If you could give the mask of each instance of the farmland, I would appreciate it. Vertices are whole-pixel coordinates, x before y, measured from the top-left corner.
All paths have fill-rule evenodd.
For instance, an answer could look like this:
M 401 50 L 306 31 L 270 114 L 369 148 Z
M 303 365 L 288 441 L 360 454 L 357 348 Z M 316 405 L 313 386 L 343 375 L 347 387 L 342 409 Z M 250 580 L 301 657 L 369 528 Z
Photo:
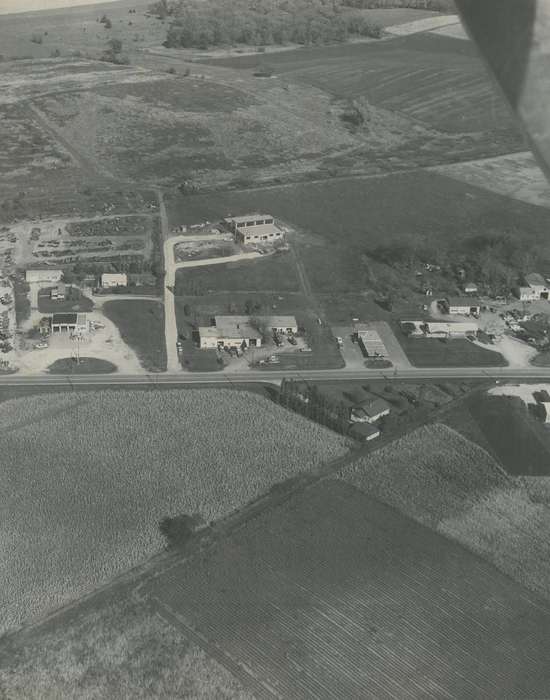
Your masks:
M 544 694 L 549 682 L 544 642 L 548 637 L 550 607 L 461 547 L 347 485 L 334 480 L 315 485 L 273 511 L 264 513 L 230 535 L 224 542 L 151 580 L 148 589 L 159 613 L 177 627 L 195 630 L 207 644 L 211 643 L 230 668 L 236 668 L 253 692 L 267 686 L 283 697 L 412 698 L 430 695 L 441 697 L 529 697 Z
M 164 309 L 161 303 L 155 300 L 137 299 L 107 301 L 103 306 L 103 312 L 117 327 L 124 342 L 135 351 L 142 365 L 147 371 L 157 372 L 166 370 L 166 352 L 164 334 Z
M 77 687 L 80 697 L 130 698 L 165 697 L 175 698 L 188 697 L 206 700 L 216 697 L 228 700 L 252 700 L 230 673 L 147 608 L 126 598 L 95 603 L 93 608 L 78 609 L 78 614 L 56 621 L 53 627 L 31 632 L 10 640 L 9 650 L 0 646 L 0 682 L 5 700 L 73 697 Z
M 0 593 L 0 627 L 5 630 L 34 618 L 81 595 L 161 549 L 164 543 L 157 525 L 162 518 L 182 514 L 199 515 L 205 523 L 221 517 L 262 494 L 268 487 L 345 453 L 348 442 L 329 431 L 285 411 L 257 394 L 213 390 L 122 392 L 47 394 L 4 402 L 0 422 L 0 453 L 11 455 L 5 466 L 2 507 L 8 527 L 3 529 L 2 589 Z
M 446 426 L 435 424 L 418 430 L 344 468 L 340 475 L 344 480 L 439 532 L 457 541 L 489 561 L 520 583 L 550 598 L 550 558 L 549 554 L 550 512 L 547 506 L 532 502 L 523 486 L 507 475 L 487 452 Z

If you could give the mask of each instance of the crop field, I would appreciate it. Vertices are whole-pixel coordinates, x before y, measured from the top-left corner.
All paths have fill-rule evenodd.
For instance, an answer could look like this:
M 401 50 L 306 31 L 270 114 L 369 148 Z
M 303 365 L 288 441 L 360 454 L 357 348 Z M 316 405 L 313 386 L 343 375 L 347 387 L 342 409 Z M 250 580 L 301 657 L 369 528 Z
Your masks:
M 364 97 L 373 104 L 405 114 L 412 119 L 448 132 L 506 131 L 510 148 L 523 142 L 512 118 L 509 108 L 490 80 L 487 72 L 474 47 L 469 42 L 460 42 L 444 36 L 422 34 L 382 42 L 283 52 L 269 55 L 269 65 L 286 80 L 303 83 L 317 87 L 337 97 L 357 99 Z M 237 68 L 250 68 L 257 65 L 259 58 L 248 57 L 212 60 L 208 62 Z
M 176 296 L 197 295 L 209 292 L 234 291 L 267 292 L 271 291 L 288 292 L 296 292 L 300 289 L 294 261 L 289 253 L 279 253 L 254 260 L 239 262 L 233 262 L 221 265 L 208 265 L 197 268 L 181 269 L 176 272 Z
M 315 291 L 355 292 L 365 287 L 365 272 L 360 257 L 381 243 L 399 241 L 436 246 L 451 246 L 455 241 L 483 234 L 492 229 L 509 232 L 522 237 L 528 245 L 545 243 L 545 232 L 550 226 L 550 212 L 543 208 L 498 195 L 435 173 L 418 171 L 373 178 L 344 178 L 331 181 L 259 188 L 235 192 L 223 192 L 182 197 L 175 195 L 167 202 L 170 221 L 173 226 L 207 220 L 216 221 L 230 211 L 235 214 L 255 209 L 268 211 L 300 231 L 296 238 L 311 285 Z
M 164 546 L 158 523 L 163 517 L 197 513 L 205 522 L 214 521 L 262 494 L 273 485 L 347 452 L 347 440 L 290 413 L 257 394 L 207 390 L 131 392 L 122 390 L 60 394 L 47 394 L 4 402 L 0 419 L 0 453 L 12 456 L 4 465 L 1 507 L 3 513 L 0 606 L 0 628 L 5 631 L 78 597 L 160 550 Z
M 536 697 L 546 694 L 550 678 L 545 649 L 550 629 L 550 606 L 463 548 L 344 483 L 335 480 L 323 482 L 293 496 L 287 503 L 254 519 L 211 550 L 174 567 L 150 582 L 149 590 L 159 612 L 184 632 L 192 628 L 247 680 L 245 684 L 259 697 L 309 698 L 314 697 L 376 698 L 461 697 L 475 698 Z
M 156 300 L 135 299 L 107 301 L 103 306 L 103 312 L 117 327 L 124 342 L 132 348 L 136 353 L 142 366 L 148 371 L 157 372 L 166 370 L 166 351 L 164 329 L 164 306 Z
M 546 505 L 533 502 L 520 482 L 508 476 L 490 454 L 445 425 L 436 424 L 421 428 L 343 468 L 340 478 L 442 534 L 455 540 L 493 564 L 517 581 L 550 599 L 550 509 Z
M 132 698 L 143 700 L 147 697 L 172 698 L 192 697 L 201 700 L 220 698 L 227 700 L 253 700 L 236 679 L 224 668 L 144 605 L 120 596 L 115 600 L 94 601 L 93 607 L 82 605 L 69 616 L 60 615 L 46 628 L 31 629 L 11 638 L 9 644 L 0 645 L 0 682 L 5 700 L 81 697 Z

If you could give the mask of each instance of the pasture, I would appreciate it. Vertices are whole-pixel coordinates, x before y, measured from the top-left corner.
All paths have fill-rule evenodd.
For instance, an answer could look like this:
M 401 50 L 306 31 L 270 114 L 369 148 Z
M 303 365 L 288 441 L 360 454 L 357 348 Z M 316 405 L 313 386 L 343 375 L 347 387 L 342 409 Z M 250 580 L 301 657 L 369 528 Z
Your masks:
M 141 364 L 147 371 L 158 372 L 166 370 L 166 351 L 164 331 L 164 308 L 161 302 L 154 300 L 138 299 L 111 300 L 104 304 L 102 308 L 104 314 L 117 326 L 123 341 L 135 351 Z
M 193 629 L 234 667 L 255 695 L 267 686 L 281 697 L 414 698 L 427 696 L 483 698 L 536 697 L 546 692 L 550 679 L 545 650 L 550 628 L 550 606 L 463 548 L 344 483 L 334 480 L 320 483 L 291 497 L 287 503 L 254 519 L 206 552 L 182 563 L 150 581 L 147 589 L 158 612 L 177 627 Z
M 340 478 L 440 533 L 455 540 L 497 567 L 513 579 L 550 599 L 550 510 L 543 504 L 533 502 L 520 482 L 509 477 L 490 454 L 446 426 L 437 424 L 421 428 L 341 469 Z
M 162 517 L 198 514 L 204 522 L 217 520 L 261 495 L 275 483 L 316 468 L 323 462 L 345 454 L 348 444 L 344 438 L 296 416 L 256 394 L 228 390 L 150 391 L 144 393 L 123 390 L 57 394 L 49 393 L 3 402 L 0 420 L 0 453 L 12 456 L 4 465 L 1 507 L 4 514 L 0 537 L 2 549 L 0 604 L 0 630 L 6 631 L 79 597 L 162 549 L 164 542 L 158 526 Z
M 506 132 L 510 150 L 516 150 L 522 139 L 514 123 L 508 106 L 492 83 L 484 66 L 472 44 L 437 35 L 420 34 L 378 43 L 351 44 L 324 48 L 302 49 L 269 55 L 269 64 L 282 79 L 319 88 L 336 97 L 357 100 L 364 96 L 370 103 L 404 114 L 411 119 L 447 132 Z M 252 56 L 210 59 L 209 63 L 240 69 L 251 69 L 264 59 Z

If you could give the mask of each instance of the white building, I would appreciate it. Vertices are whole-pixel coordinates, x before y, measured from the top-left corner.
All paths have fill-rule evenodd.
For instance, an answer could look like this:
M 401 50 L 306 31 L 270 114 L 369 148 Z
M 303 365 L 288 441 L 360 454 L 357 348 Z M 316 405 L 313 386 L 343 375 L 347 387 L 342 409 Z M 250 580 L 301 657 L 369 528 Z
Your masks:
M 89 329 L 86 313 L 56 313 L 51 318 L 51 329 L 52 333 L 69 333 L 75 335 L 81 335 L 87 333 Z
M 61 269 L 45 268 L 32 268 L 26 270 L 25 274 L 26 282 L 29 283 L 56 283 L 62 280 L 63 272 Z
M 297 319 L 293 316 L 272 316 L 265 319 L 266 325 L 271 328 L 272 331 L 276 333 L 287 334 L 297 334 L 298 330 Z
M 225 217 L 224 222 L 233 233 L 236 240 L 245 244 L 265 242 L 274 242 L 283 238 L 283 232 L 276 226 L 273 216 L 266 214 L 253 213 L 247 215 L 232 217 Z
M 478 292 L 478 287 L 475 283 L 470 282 L 464 285 L 464 292 L 467 294 L 477 294 Z
M 429 321 L 424 324 L 425 335 L 429 337 L 464 337 L 472 335 L 473 336 L 477 335 L 478 327 L 476 323 L 472 322 L 459 322 L 455 323 L 437 322 L 433 322 Z
M 377 330 L 371 328 L 368 324 L 362 323 L 356 323 L 354 326 L 354 332 L 359 342 L 361 343 L 369 357 L 388 357 L 388 352 Z
M 518 292 L 518 296 L 521 301 L 533 301 L 542 299 L 547 301 L 550 297 L 550 289 L 542 275 L 535 273 L 531 273 L 525 276 L 525 282 L 527 286 L 520 286 Z
M 126 273 L 103 273 L 101 276 L 101 286 L 105 288 L 122 287 L 126 287 L 128 283 L 128 279 Z
M 205 327 L 199 327 L 200 349 L 213 349 L 224 347 L 239 349 L 243 349 L 249 347 L 260 347 L 262 344 L 262 333 L 251 325 L 249 317 L 233 316 L 215 316 L 215 326 Z
M 458 315 L 479 315 L 481 307 L 479 302 L 473 299 L 466 297 L 451 297 L 446 300 L 449 314 Z

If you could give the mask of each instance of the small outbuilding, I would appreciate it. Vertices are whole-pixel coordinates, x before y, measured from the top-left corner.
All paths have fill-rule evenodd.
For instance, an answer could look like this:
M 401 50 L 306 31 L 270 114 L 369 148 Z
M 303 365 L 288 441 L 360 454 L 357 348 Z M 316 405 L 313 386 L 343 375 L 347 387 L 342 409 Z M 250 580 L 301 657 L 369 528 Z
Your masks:
M 352 437 L 362 442 L 367 442 L 380 436 L 380 430 L 375 426 L 368 423 L 354 423 L 350 428 L 349 433 Z
M 476 316 L 479 315 L 481 308 L 480 302 L 474 299 L 467 297 L 450 297 L 445 300 L 449 314 L 456 315 L 472 315 Z

